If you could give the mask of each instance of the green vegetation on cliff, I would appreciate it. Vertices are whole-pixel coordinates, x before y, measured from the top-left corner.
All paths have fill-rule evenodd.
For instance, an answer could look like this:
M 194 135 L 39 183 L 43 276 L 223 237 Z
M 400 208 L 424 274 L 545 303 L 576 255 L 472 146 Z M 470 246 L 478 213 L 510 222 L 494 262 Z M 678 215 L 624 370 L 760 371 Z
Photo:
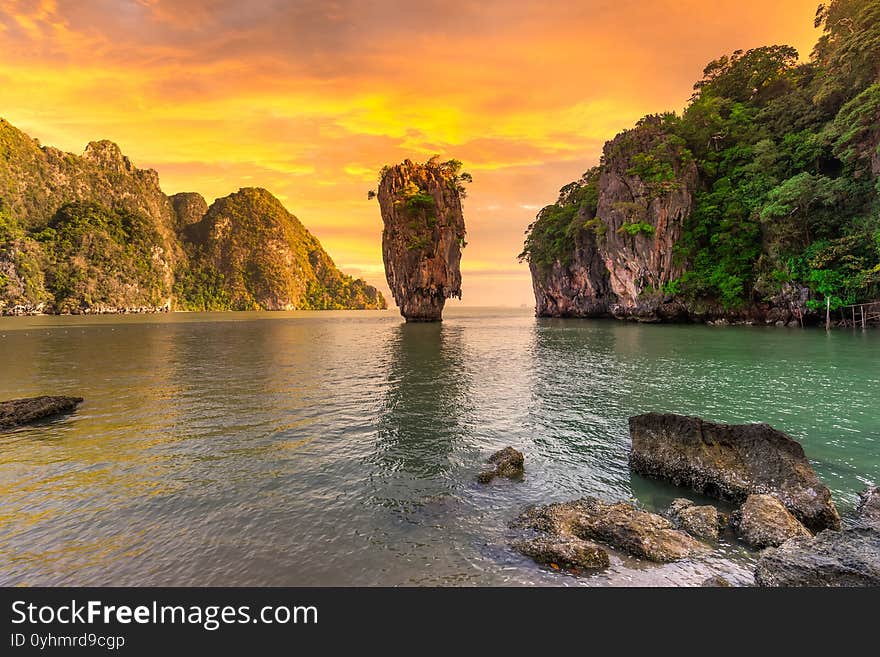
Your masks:
M 183 231 L 184 243 L 189 259 L 186 269 L 178 274 L 177 292 L 178 302 L 184 308 L 196 310 L 310 309 L 385 308 L 384 298 L 375 288 L 340 272 L 315 237 L 265 189 L 245 188 L 214 202 L 200 221 L 189 225 Z
M 669 113 L 645 119 L 659 123 L 668 141 L 647 151 L 622 154 L 633 164 L 629 172 L 660 193 L 676 183 L 668 156 L 671 143 L 680 160 L 690 158 L 697 166 L 699 180 L 692 206 L 675 249 L 678 261 L 684 264 L 684 275 L 666 285 L 665 292 L 683 300 L 711 300 L 731 309 L 762 301 L 794 286 L 809 288 L 808 307 L 838 306 L 880 297 L 880 65 L 880 0 L 836 0 L 819 8 L 816 21 L 824 30 L 809 62 L 799 63 L 797 51 L 787 46 L 767 46 L 722 57 L 708 64 L 684 113 Z M 601 229 L 601 217 L 595 217 L 598 179 L 612 154 L 606 153 L 603 161 L 580 180 L 563 188 L 557 203 L 543 209 L 528 228 L 522 257 L 541 268 L 572 257 L 578 232 Z M 623 228 L 634 235 L 646 228 L 634 220 Z M 614 142 L 626 149 L 626 140 Z
M 340 272 L 315 237 L 266 190 L 247 189 L 215 202 L 210 209 L 200 195 L 186 192 L 169 198 L 161 191 L 156 171 L 137 169 L 112 141 L 91 142 L 81 157 L 43 146 L 0 118 L 0 312 L 111 312 L 130 309 L 162 310 L 170 308 L 200 310 L 385 308 L 384 298 L 374 287 Z
M 45 249 L 45 286 L 52 296 L 56 312 L 68 312 L 76 309 L 101 308 L 162 307 L 169 303 L 170 299 L 162 239 L 152 222 L 143 216 L 123 210 L 110 210 L 94 203 L 80 202 L 63 205 L 44 229 L 32 235 Z

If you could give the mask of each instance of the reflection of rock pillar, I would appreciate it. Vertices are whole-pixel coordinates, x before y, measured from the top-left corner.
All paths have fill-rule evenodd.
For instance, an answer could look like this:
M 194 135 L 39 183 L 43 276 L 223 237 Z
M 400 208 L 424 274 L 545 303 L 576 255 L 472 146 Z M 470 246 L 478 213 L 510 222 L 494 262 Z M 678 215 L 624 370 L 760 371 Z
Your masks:
M 460 271 L 461 249 L 464 244 L 465 228 L 461 205 L 461 189 L 457 167 L 432 160 L 422 166 L 407 160 L 383 171 L 378 194 L 384 226 L 383 235 L 383 256 L 388 284 L 402 315 L 408 321 L 440 321 L 446 298 L 461 297 L 461 275 Z
M 379 417 L 376 462 L 380 467 L 374 474 L 381 479 L 393 480 L 401 476 L 411 483 L 415 479 L 431 480 L 450 469 L 450 455 L 462 433 L 461 416 L 465 411 L 468 397 L 468 381 L 462 361 L 463 346 L 458 335 L 439 325 L 402 325 L 398 327 L 390 344 L 388 387 Z

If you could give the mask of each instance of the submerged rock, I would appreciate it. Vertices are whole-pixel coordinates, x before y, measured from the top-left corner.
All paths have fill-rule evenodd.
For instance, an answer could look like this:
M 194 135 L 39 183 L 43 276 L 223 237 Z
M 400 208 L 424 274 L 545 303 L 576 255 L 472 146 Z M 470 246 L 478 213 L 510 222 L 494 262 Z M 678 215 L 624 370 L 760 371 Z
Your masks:
M 761 586 L 880 586 L 880 532 L 872 528 L 862 527 L 840 531 L 826 530 L 813 537 L 792 538 L 778 547 L 765 550 L 758 561 L 755 573 L 756 583 Z
M 830 491 L 820 481 L 806 457 L 800 444 L 785 434 L 766 424 L 729 425 L 710 422 L 694 417 L 671 414 L 650 413 L 629 418 L 631 440 L 630 467 L 643 476 L 667 480 L 677 485 L 688 487 L 705 495 L 741 503 L 752 493 L 773 493 L 792 514 L 812 531 L 840 527 L 840 518 L 831 498 Z
M 609 555 L 605 550 L 593 542 L 570 536 L 542 536 L 536 538 L 520 540 L 513 543 L 512 547 L 519 552 L 531 558 L 539 564 L 554 565 L 565 568 L 586 569 L 592 570 L 605 568 L 610 565 Z
M 697 506 L 690 500 L 683 498 L 678 498 L 672 502 L 666 513 L 677 526 L 683 529 L 695 537 L 717 541 L 721 529 L 725 523 L 725 516 L 719 513 L 715 507 L 710 505 Z
M 460 163 L 456 161 L 442 163 L 434 158 L 422 166 L 409 160 L 383 170 L 378 192 L 383 224 L 383 258 L 388 284 L 403 317 L 408 321 L 440 321 L 446 299 L 452 297 L 461 298 L 461 275 L 460 271 L 461 249 L 465 244 L 465 226 L 461 204 L 464 189 L 462 184 L 471 178 L 460 172 Z
M 599 541 L 635 556 L 658 562 L 668 562 L 677 560 L 708 550 L 706 546 L 685 533 L 674 528 L 669 520 L 659 515 L 639 510 L 627 503 L 609 504 L 591 496 L 579 500 L 528 508 L 513 523 L 514 527 L 529 529 L 551 535 Z
M 796 537 L 808 537 L 813 536 L 783 505 L 775 496 L 766 494 L 752 494 L 747 499 L 743 506 L 735 515 L 735 524 L 742 540 L 751 546 L 760 549 L 779 546 L 789 539 Z
M 7 429 L 39 420 L 51 416 L 72 411 L 84 400 L 79 397 L 57 396 L 41 396 L 39 397 L 18 399 L 0 402 L 0 430 Z
M 512 479 L 522 477 L 524 473 L 524 455 L 512 447 L 508 446 L 490 456 L 487 462 L 490 466 L 481 472 L 478 476 L 479 483 L 489 483 L 496 477 L 503 477 Z

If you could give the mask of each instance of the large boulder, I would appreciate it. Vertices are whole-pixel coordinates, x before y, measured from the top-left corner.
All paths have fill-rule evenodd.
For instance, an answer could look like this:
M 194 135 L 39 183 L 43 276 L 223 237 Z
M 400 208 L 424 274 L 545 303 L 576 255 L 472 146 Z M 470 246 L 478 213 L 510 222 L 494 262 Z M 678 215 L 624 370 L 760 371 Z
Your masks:
M 813 531 L 840 528 L 840 518 L 831 498 L 829 489 L 821 483 L 798 442 L 767 424 L 728 425 L 705 421 L 700 418 L 673 414 L 649 413 L 629 418 L 631 440 L 630 467 L 643 476 L 663 479 L 713 497 L 742 504 L 751 493 L 769 493 L 775 495 L 796 518 Z
M 44 418 L 73 411 L 84 400 L 79 397 L 57 396 L 42 396 L 38 397 L 18 399 L 0 402 L 0 430 L 8 429 L 21 425 L 37 421 Z
M 840 531 L 825 530 L 814 537 L 793 538 L 780 546 L 763 551 L 756 567 L 755 578 L 759 586 L 880 586 L 880 532 L 872 528 L 862 527 Z
M 487 467 L 480 472 L 478 479 L 480 483 L 489 483 L 496 477 L 502 477 L 512 479 L 521 478 L 524 473 L 524 455 L 520 452 L 512 447 L 508 446 L 491 455 L 487 462 Z
M 715 507 L 710 505 L 696 505 L 690 500 L 683 498 L 678 498 L 672 502 L 667 512 L 667 516 L 679 527 L 695 537 L 714 541 L 718 540 L 720 531 L 725 523 L 725 516 L 719 513 Z
M 605 568 L 611 564 L 608 553 L 595 543 L 571 536 L 552 536 L 546 535 L 533 538 L 520 540 L 513 543 L 513 548 L 526 556 L 530 557 L 539 564 L 554 566 L 570 569 L 582 569 L 593 570 Z
M 860 494 L 860 502 L 857 511 L 858 515 L 857 522 L 860 526 L 873 528 L 880 531 L 880 488 L 873 486 L 868 488 Z
M 743 506 L 735 515 L 735 522 L 741 539 L 751 546 L 760 549 L 779 546 L 790 538 L 812 536 L 808 530 L 788 511 L 776 497 L 766 494 L 754 494 L 749 496 Z
M 670 562 L 707 551 L 708 547 L 681 531 L 675 529 L 669 520 L 659 515 L 639 510 L 627 503 L 610 504 L 593 497 L 586 497 L 576 501 L 533 507 L 526 510 L 512 523 L 514 527 L 528 529 L 554 536 L 572 537 L 602 542 L 635 556 L 658 562 Z

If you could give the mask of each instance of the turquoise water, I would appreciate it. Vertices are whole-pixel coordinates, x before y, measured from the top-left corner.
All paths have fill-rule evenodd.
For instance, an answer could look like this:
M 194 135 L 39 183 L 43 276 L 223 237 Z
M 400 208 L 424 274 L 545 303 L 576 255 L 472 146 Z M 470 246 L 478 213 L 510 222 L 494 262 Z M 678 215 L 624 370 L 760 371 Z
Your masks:
M 629 474 L 627 417 L 650 410 L 696 414 L 722 422 L 768 422 L 799 439 L 844 515 L 852 510 L 859 490 L 880 477 L 880 331 L 833 331 L 746 327 L 644 326 L 609 321 L 537 320 L 526 310 L 449 308 L 443 325 L 405 325 L 394 312 L 187 314 L 165 316 L 0 318 L 0 399 L 43 394 L 77 394 L 87 399 L 75 415 L 0 435 L 0 584 L 57 585 L 488 585 L 521 584 L 565 585 L 694 584 L 715 573 L 748 584 L 755 554 L 728 538 L 709 557 L 660 566 L 613 554 L 609 571 L 577 578 L 543 569 L 510 550 L 507 523 L 526 505 L 596 495 L 608 500 L 635 499 L 647 509 L 661 509 L 682 491 Z M 526 479 L 480 486 L 473 479 L 488 454 L 507 444 L 526 453 Z

